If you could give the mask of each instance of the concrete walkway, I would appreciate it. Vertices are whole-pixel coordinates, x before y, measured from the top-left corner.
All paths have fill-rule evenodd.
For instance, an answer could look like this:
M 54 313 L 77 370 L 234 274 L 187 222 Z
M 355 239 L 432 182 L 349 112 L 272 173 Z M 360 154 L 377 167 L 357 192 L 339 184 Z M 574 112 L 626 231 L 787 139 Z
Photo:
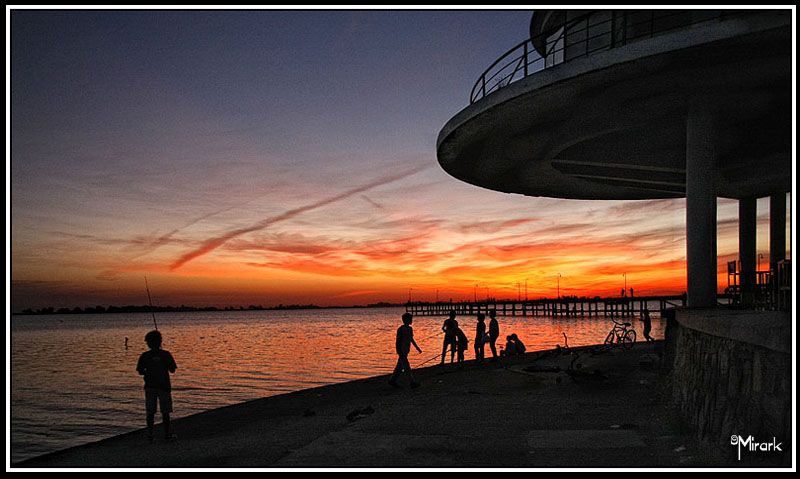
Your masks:
M 173 425 L 178 438 L 175 442 L 148 444 L 143 430 L 25 461 L 16 467 L 487 467 L 676 467 L 737 466 L 734 452 L 702 445 L 688 438 L 663 391 L 657 356 L 660 343 L 639 344 L 631 351 L 616 349 L 596 356 L 584 348 L 576 359 L 571 355 L 531 353 L 502 368 L 494 364 L 467 363 L 463 369 L 434 367 L 416 371 L 423 386 L 416 390 L 390 388 L 385 376 L 301 391 L 222 408 L 176 420 Z M 572 374 L 566 372 L 574 358 Z

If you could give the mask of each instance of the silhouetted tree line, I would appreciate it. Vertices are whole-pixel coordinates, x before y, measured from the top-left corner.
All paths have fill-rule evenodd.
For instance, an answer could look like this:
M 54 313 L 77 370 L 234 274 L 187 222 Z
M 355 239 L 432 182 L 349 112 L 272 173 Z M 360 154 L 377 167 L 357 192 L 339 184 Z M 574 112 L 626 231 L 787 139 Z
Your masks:
M 110 306 L 106 307 L 98 305 L 99 306 L 82 308 L 78 307 L 71 308 L 60 308 L 48 307 L 37 309 L 27 308 L 23 310 L 21 314 L 94 314 L 113 313 L 162 312 L 182 312 L 205 311 L 246 310 L 254 310 L 267 309 L 261 306 L 251 305 L 245 308 L 245 306 L 220 308 L 212 306 L 199 307 L 195 307 L 183 305 L 179 306 L 154 306 L 142 305 Z
M 222 308 L 211 306 L 196 307 L 183 305 L 177 306 L 154 306 L 144 305 L 110 306 L 106 307 L 98 305 L 93 307 L 56 308 L 52 307 L 46 307 L 38 309 L 28 308 L 22 310 L 22 315 L 74 314 L 133 313 L 166 312 L 190 312 L 213 311 L 294 310 L 332 308 L 392 307 L 400 305 L 384 302 L 380 302 L 365 306 L 361 305 L 351 306 L 321 306 L 313 304 L 294 304 L 288 305 L 280 304 L 276 306 L 266 307 L 259 305 L 240 306 L 236 307 L 230 306 Z

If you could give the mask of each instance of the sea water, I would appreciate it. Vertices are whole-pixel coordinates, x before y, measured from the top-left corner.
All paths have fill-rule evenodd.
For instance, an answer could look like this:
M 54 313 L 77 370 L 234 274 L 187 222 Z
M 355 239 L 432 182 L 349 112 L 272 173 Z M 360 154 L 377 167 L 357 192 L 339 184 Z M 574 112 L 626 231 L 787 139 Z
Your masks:
M 178 368 L 172 379 L 175 418 L 231 404 L 317 386 L 391 373 L 395 363 L 394 340 L 404 308 L 366 308 L 269 311 L 228 311 L 155 314 L 167 349 L 174 355 Z M 11 325 L 11 442 L 12 462 L 145 427 L 143 381 L 135 370 L 139 354 L 147 349 L 143 337 L 154 326 L 150 314 L 126 314 L 12 316 Z M 610 319 L 579 317 L 571 318 L 500 316 L 501 345 L 506 335 L 516 333 L 530 351 L 550 349 L 563 344 L 565 333 L 571 346 L 602 343 L 612 325 Z M 415 317 L 413 325 L 415 337 L 424 353 L 411 352 L 411 367 L 437 365 L 442 346 L 442 317 Z M 458 320 L 471 342 L 474 338 L 476 318 L 459 316 Z M 662 339 L 664 325 L 655 314 L 651 336 Z M 642 323 L 632 320 L 638 339 L 642 340 Z M 466 357 L 472 359 L 472 343 Z

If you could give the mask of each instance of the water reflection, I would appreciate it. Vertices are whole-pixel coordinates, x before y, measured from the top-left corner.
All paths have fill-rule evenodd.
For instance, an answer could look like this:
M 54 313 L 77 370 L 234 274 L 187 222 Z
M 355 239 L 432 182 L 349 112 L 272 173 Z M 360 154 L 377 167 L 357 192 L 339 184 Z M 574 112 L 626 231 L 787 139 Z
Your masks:
M 250 311 L 159 314 L 159 325 L 164 338 L 164 349 L 171 351 L 180 367 L 173 378 L 175 418 L 255 398 L 391 372 L 396 361 L 394 342 L 402 308 L 292 311 Z M 117 314 L 109 315 L 15 316 L 12 321 L 12 462 L 145 426 L 142 379 L 134 372 L 138 355 L 146 349 L 143 338 L 153 324 L 147 314 Z M 564 342 L 565 333 L 571 346 L 601 343 L 611 326 L 609 319 L 532 317 L 499 317 L 502 337 L 515 332 L 531 351 L 551 348 Z M 413 327 L 422 355 L 413 350 L 410 359 L 413 368 L 441 351 L 441 317 L 415 317 Z M 469 338 L 474 336 L 477 318 L 460 316 L 457 320 Z M 657 339 L 663 338 L 663 323 L 655 317 L 651 335 Z M 639 338 L 643 325 L 633 320 Z M 467 359 L 475 354 L 469 349 Z

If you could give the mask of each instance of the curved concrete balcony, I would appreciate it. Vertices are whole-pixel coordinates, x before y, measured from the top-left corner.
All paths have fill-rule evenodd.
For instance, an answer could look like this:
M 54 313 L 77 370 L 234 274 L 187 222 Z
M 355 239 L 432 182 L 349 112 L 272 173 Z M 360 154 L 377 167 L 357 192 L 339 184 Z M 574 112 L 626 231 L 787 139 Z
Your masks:
M 710 180 L 718 196 L 737 198 L 765 196 L 791 190 L 791 74 L 791 11 L 710 11 L 694 13 L 616 11 L 581 12 L 573 17 L 565 15 L 560 31 L 551 11 L 535 14 L 531 29 L 540 28 L 538 35 L 512 48 L 480 76 L 470 95 L 471 104 L 452 118 L 441 130 L 437 143 L 437 158 L 445 171 L 463 181 L 486 188 L 525 195 L 583 199 L 639 199 L 681 197 L 686 195 L 686 156 L 689 112 L 700 108 L 714 117 L 713 131 L 702 131 L 713 145 L 715 161 Z

